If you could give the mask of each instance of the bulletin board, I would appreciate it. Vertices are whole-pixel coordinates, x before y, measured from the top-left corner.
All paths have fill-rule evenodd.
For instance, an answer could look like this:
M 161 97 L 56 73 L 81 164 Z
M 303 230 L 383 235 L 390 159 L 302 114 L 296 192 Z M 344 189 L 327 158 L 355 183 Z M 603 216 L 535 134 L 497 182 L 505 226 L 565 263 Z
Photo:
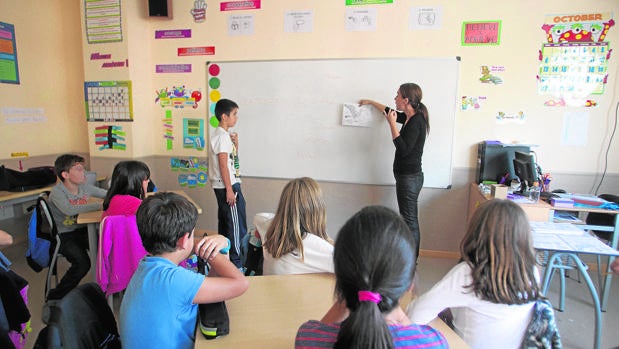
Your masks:
M 239 104 L 239 119 L 233 130 L 239 133 L 239 152 L 241 172 L 245 176 L 287 179 L 306 176 L 325 181 L 366 184 L 391 185 L 395 183 L 392 168 L 395 150 L 387 122 L 381 113 L 374 111 L 366 127 L 342 126 L 344 104 L 357 104 L 361 98 L 372 99 L 392 107 L 397 90 L 402 83 L 415 82 L 423 89 L 422 101 L 429 110 L 431 131 L 426 141 L 422 163 L 426 187 L 448 188 L 451 184 L 452 154 L 459 71 L 459 57 L 446 58 L 362 59 L 288 60 L 230 62 L 207 62 L 207 79 L 209 87 L 209 132 L 214 132 L 214 103 L 221 98 L 231 99 Z

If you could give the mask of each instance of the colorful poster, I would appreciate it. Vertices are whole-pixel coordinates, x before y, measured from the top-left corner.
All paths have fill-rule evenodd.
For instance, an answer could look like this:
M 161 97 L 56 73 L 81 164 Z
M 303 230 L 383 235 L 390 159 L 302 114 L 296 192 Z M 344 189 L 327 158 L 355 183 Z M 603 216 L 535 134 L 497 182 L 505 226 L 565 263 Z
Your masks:
M 87 121 L 111 121 L 115 122 L 122 121 L 133 121 L 131 81 L 92 81 L 84 83 L 84 90 L 86 114 Z
M 16 45 L 14 25 L 2 22 L 0 22 L 0 83 L 7 83 L 20 84 L 17 56 L 17 50 Z
M 555 106 L 592 107 L 598 104 L 589 96 L 603 94 L 608 75 L 608 63 L 612 50 L 609 43 L 605 41 L 608 32 L 615 23 L 610 13 L 591 13 L 586 14 L 547 15 L 542 28 L 546 34 L 546 40 L 539 53 L 538 94 L 552 96 L 545 102 L 545 106 Z
M 85 16 L 85 23 L 87 39 L 89 44 L 97 43 L 116 42 L 122 41 L 121 9 L 120 0 L 84 0 Z
M 172 111 L 170 110 L 166 110 L 165 113 L 165 117 L 163 121 L 163 126 L 164 132 L 163 137 L 166 143 L 166 150 L 173 150 L 173 143 L 174 139 L 173 130 L 173 122 Z
M 99 150 L 111 149 L 118 150 L 126 150 L 125 138 L 126 134 L 122 129 L 122 126 L 114 126 L 102 125 L 104 126 L 99 126 L 94 129 L 95 140 L 95 144 L 99 146 Z
M 393 0 L 346 0 L 346 6 L 357 5 L 380 4 L 389 4 L 393 3 Z
M 199 150 L 203 150 L 205 141 L 204 138 L 204 120 L 200 119 L 194 119 L 185 118 L 183 121 L 183 148 L 187 148 Z
M 179 86 L 172 86 L 171 90 L 166 87 L 155 91 L 156 96 L 155 103 L 159 103 L 162 108 L 168 107 L 181 108 L 187 107 L 198 108 L 198 102 L 200 102 L 202 98 L 202 94 L 200 90 L 187 90 L 184 84 Z
M 494 21 L 463 22 L 462 27 L 462 33 L 461 42 L 462 46 L 496 45 L 500 45 L 500 39 L 502 22 L 499 20 Z

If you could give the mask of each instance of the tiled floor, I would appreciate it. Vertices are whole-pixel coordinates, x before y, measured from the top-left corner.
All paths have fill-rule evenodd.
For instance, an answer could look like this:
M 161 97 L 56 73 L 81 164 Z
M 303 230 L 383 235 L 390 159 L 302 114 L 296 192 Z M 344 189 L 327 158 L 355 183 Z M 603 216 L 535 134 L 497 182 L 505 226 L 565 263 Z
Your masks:
M 556 312 L 558 325 L 560 329 L 564 347 L 578 349 L 593 348 L 594 318 L 591 297 L 585 285 L 573 279 L 567 279 L 566 308 L 565 312 Z M 25 243 L 21 242 L 1 251 L 13 262 L 13 270 L 31 282 L 29 295 L 32 320 L 31 324 L 33 331 L 28 337 L 26 348 L 32 348 L 37 335 L 43 325 L 41 321 L 41 312 L 43 295 L 45 272 L 36 273 L 29 268 L 25 261 Z M 619 276 L 613 279 L 613 286 L 607 312 L 603 314 L 602 349 L 619 347 L 619 328 L 617 324 L 619 320 Z M 432 258 L 422 257 L 419 263 L 416 290 L 420 293 L 425 292 L 447 272 L 456 262 L 452 259 Z M 558 303 L 558 276 L 553 283 L 549 297 L 553 304 Z M 94 279 L 90 273 L 85 279 L 87 282 Z M 595 282 L 595 275 L 591 275 Z

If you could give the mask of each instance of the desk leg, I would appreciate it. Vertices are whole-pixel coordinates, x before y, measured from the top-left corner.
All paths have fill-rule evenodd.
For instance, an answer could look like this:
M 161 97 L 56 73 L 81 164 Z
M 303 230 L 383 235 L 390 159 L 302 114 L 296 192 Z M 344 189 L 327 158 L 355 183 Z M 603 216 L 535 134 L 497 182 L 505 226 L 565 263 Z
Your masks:
M 603 285 L 603 289 L 601 293 L 602 298 L 601 307 L 601 311 L 606 311 L 607 307 L 607 303 L 612 282 L 612 270 L 610 269 L 610 265 L 614 258 L 615 257 L 609 256 L 608 261 L 605 280 Z M 611 246 L 613 249 L 617 249 L 618 242 L 619 238 L 619 214 L 615 214 L 615 223 L 614 230 L 612 236 Z
M 96 264 L 98 249 L 98 244 L 97 223 L 88 223 L 87 226 L 88 233 L 89 255 L 92 269 L 94 277 L 94 281 L 96 282 Z
M 548 261 L 547 268 L 545 272 L 542 290 L 542 294 L 546 295 L 551 277 L 555 268 L 562 269 L 566 267 L 561 260 L 561 256 L 565 256 L 569 259 L 572 259 L 576 267 L 583 277 L 590 291 L 594 305 L 595 313 L 595 325 L 594 348 L 599 349 L 600 347 L 602 325 L 601 310 L 600 302 L 597 291 L 581 259 L 576 254 L 570 253 L 564 253 L 558 252 L 552 254 Z

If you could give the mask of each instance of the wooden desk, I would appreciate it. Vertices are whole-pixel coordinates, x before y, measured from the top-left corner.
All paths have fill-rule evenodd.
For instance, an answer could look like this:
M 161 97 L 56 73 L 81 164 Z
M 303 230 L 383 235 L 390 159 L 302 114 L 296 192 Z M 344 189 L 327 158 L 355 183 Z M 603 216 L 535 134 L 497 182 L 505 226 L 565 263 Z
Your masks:
M 294 342 L 297 330 L 302 323 L 311 319 L 321 319 L 334 302 L 333 294 L 335 281 L 334 274 L 321 274 L 275 275 L 249 277 L 249 288 L 246 293 L 239 297 L 226 302 L 230 320 L 230 334 L 213 340 L 206 340 L 197 328 L 195 348 L 213 349 L 222 348 L 269 348 L 273 349 L 286 348 L 294 348 Z M 449 344 L 450 348 L 469 348 L 460 337 L 439 319 L 434 319 L 430 325 L 442 332 Z M 407 305 L 410 300 L 410 293 L 403 298 L 403 306 Z
M 97 254 L 98 238 L 98 226 L 101 221 L 102 211 L 94 211 L 82 213 L 78 215 L 77 222 L 79 224 L 87 224 L 90 262 L 93 269 L 96 265 Z M 197 208 L 198 214 L 202 213 L 201 207 L 187 195 L 184 191 L 180 190 L 168 191 L 170 192 L 174 192 L 183 196 L 186 198 Z M 147 195 L 151 195 L 155 193 L 150 193 Z M 96 280 L 96 274 L 95 277 Z
M 39 194 L 45 191 L 51 191 L 54 185 L 22 192 L 0 191 L 0 203 L 15 204 L 28 201 L 36 200 Z
M 519 203 L 527 215 L 530 221 L 548 221 L 552 220 L 553 212 L 553 207 L 547 203 L 541 200 L 537 203 Z M 471 183 L 469 195 L 469 201 L 467 221 L 468 223 L 477 207 L 482 203 L 491 199 L 489 194 L 486 195 L 481 192 L 477 183 Z

